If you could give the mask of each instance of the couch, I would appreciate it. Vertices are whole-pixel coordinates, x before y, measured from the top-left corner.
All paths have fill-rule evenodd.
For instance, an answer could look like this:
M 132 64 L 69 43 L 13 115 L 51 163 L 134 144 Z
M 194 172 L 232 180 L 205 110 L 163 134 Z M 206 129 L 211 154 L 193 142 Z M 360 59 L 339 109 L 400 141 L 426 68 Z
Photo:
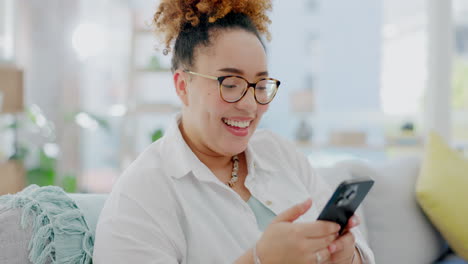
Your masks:
M 376 263 L 383 264 L 397 263 L 418 264 L 435 263 L 440 256 L 447 252 L 448 247 L 444 240 L 426 217 L 416 202 L 414 187 L 420 166 L 421 160 L 415 156 L 399 159 L 391 160 L 378 164 L 371 164 L 364 161 L 354 160 L 342 161 L 331 167 L 316 168 L 316 172 L 322 175 L 331 186 L 336 186 L 343 180 L 355 177 L 367 176 L 375 179 L 375 184 L 365 201 L 358 211 L 362 221 L 361 228 L 375 253 Z M 2 204 L 0 204 L 0 264 L 31 263 L 28 258 L 28 245 L 31 238 L 31 228 L 22 229 L 20 225 L 21 209 L 2 210 Z M 98 216 L 106 199 L 106 195 L 89 194 L 68 194 L 82 211 L 90 230 L 94 232 Z M 440 263 L 463 264 L 468 263 L 450 254 Z
M 464 264 L 468 263 L 452 254 L 446 254 L 450 251 L 447 244 L 422 211 L 416 199 L 415 186 L 423 158 L 412 156 L 400 158 L 378 163 L 371 163 L 363 161 L 351 160 L 338 162 L 334 166 L 326 168 L 318 168 L 317 172 L 322 175 L 331 186 L 336 186 L 343 180 L 355 177 L 370 177 L 374 179 L 375 183 L 362 205 L 358 210 L 358 214 L 362 220 L 361 226 L 364 234 L 367 238 L 375 255 L 376 263 L 383 264 L 397 263 L 420 264 L 425 263 Z

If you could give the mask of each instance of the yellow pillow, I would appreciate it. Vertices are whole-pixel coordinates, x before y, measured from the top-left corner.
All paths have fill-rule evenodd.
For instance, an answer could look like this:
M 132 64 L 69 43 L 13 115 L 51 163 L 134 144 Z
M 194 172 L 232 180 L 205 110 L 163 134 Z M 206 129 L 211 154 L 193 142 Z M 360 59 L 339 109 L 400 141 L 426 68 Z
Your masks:
M 416 186 L 417 199 L 423 210 L 435 226 L 441 233 L 455 252 L 464 259 L 468 259 L 468 160 L 464 158 L 462 154 L 450 148 L 439 135 L 432 133 L 429 137 L 426 147 L 426 151 L 419 177 Z

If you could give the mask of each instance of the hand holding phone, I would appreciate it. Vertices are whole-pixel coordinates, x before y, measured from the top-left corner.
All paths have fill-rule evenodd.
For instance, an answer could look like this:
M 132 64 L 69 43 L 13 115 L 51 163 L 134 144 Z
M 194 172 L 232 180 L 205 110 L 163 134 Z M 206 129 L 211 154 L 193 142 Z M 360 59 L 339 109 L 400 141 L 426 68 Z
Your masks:
M 331 221 L 338 223 L 341 227 L 339 234 L 343 234 L 349 220 L 353 215 L 372 187 L 374 183 L 374 181 L 368 178 L 360 178 L 342 182 L 337 188 L 321 213 L 317 220 Z

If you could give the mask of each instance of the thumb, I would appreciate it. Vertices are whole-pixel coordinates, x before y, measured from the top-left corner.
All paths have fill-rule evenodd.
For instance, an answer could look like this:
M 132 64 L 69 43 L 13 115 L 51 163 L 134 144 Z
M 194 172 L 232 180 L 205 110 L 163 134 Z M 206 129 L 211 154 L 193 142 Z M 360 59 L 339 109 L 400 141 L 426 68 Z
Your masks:
M 297 204 L 290 208 L 284 211 L 278 215 L 273 219 L 272 223 L 285 222 L 292 222 L 298 218 L 310 209 L 312 204 L 312 200 L 310 198 L 305 201 L 301 203 Z

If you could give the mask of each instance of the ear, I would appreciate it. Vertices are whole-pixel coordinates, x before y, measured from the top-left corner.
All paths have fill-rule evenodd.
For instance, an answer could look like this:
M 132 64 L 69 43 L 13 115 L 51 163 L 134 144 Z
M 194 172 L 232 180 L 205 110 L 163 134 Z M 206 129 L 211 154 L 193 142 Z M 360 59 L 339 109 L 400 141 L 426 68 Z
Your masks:
M 177 95 L 181 100 L 184 105 L 184 106 L 188 106 L 189 102 L 188 97 L 187 83 L 188 85 L 187 75 L 181 70 L 176 70 L 173 76 L 173 79 Z

